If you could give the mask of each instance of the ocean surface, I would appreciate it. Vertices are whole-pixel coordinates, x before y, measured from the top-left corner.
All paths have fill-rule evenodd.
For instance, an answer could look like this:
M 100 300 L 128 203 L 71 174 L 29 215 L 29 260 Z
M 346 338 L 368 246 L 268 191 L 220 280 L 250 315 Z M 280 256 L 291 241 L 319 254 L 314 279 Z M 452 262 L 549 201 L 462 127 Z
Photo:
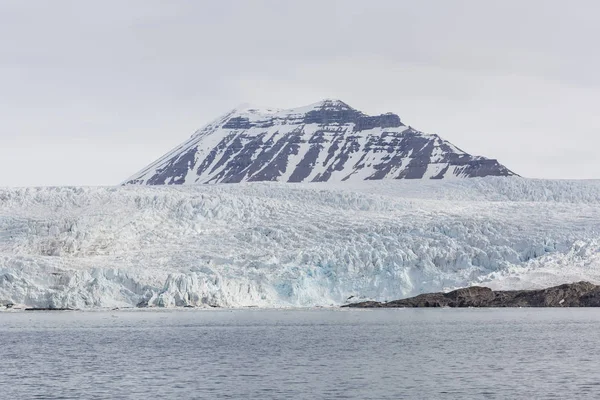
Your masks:
M 400 310 L 194 310 L 83 312 L 0 312 L 0 398 L 5 399 L 439 399 L 569 399 L 600 398 L 600 309 L 444 309 Z

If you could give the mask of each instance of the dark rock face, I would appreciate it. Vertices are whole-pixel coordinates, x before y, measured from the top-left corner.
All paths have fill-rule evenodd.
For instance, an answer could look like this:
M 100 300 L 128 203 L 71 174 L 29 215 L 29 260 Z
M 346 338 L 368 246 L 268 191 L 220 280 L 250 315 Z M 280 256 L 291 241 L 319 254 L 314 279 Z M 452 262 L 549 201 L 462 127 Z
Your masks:
M 405 125 L 401 121 L 399 116 L 392 113 L 388 113 L 378 116 L 361 116 L 357 119 L 355 127 L 355 131 L 359 131 L 371 129 L 378 127 L 387 128 L 395 128 L 400 127 Z
M 303 119 L 303 124 L 317 124 L 321 125 L 336 124 L 342 124 L 355 123 L 360 118 L 362 114 L 356 110 L 348 109 L 330 109 L 325 108 L 317 110 L 309 111 Z
M 449 307 L 453 308 L 460 307 L 600 307 L 600 286 L 587 282 L 576 282 L 578 283 L 565 284 L 540 290 L 494 291 L 490 288 L 475 286 L 456 290 L 446 293 L 435 293 L 423 294 L 410 298 L 392 301 L 385 303 L 372 301 L 350 304 L 343 307 L 360 308 L 396 308 Z
M 253 126 L 250 122 L 248 118 L 238 117 L 234 117 L 230 119 L 223 125 L 224 130 L 225 129 L 249 129 Z
M 331 181 L 391 179 L 442 179 L 448 177 L 510 176 L 515 174 L 495 160 L 468 154 L 437 136 L 425 134 L 403 124 L 398 115 L 391 113 L 375 116 L 368 116 L 338 100 L 326 100 L 308 107 L 281 111 L 249 109 L 233 111 L 198 132 L 185 143 L 126 181 L 126 184 L 169 185 L 204 183 L 232 183 L 250 181 L 317 182 Z

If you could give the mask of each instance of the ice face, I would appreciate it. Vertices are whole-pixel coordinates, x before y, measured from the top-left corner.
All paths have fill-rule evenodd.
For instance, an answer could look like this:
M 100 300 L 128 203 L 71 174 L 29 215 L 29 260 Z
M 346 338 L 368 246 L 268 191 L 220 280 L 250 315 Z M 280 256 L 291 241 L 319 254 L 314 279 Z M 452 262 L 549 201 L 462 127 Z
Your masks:
M 478 178 L 467 180 L 441 181 L 375 181 L 316 184 L 247 183 L 235 185 L 95 188 L 42 188 L 0 189 L 0 300 L 40 307 L 117 307 L 141 305 L 171 307 L 184 305 L 238 307 L 330 306 L 345 303 L 348 298 L 387 300 L 478 283 L 498 288 L 532 288 L 584 279 L 600 282 L 600 181 L 553 181 L 516 178 Z

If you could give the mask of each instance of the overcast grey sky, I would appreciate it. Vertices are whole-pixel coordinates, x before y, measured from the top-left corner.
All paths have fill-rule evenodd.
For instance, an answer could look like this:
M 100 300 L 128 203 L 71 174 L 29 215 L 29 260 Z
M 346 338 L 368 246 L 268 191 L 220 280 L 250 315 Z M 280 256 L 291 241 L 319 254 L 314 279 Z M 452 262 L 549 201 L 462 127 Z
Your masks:
M 545 178 L 600 178 L 600 54 L 598 50 L 600 1 L 513 0 L 409 0 L 316 0 L 286 1 L 234 0 L 194 1 L 160 0 L 44 1 L 0 0 L 0 186 L 59 185 L 116 185 L 190 136 L 196 129 L 241 103 L 284 108 L 306 105 L 326 98 L 338 98 L 369 114 L 396 112 L 404 122 L 428 133 L 436 133 L 470 153 L 495 158 L 522 176 Z

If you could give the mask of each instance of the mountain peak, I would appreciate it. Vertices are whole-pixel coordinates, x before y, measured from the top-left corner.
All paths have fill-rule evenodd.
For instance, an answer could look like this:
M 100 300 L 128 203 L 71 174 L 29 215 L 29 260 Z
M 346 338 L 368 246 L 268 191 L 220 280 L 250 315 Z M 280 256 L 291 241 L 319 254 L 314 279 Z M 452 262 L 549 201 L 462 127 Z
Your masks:
M 290 114 L 305 114 L 312 111 L 358 111 L 346 103 L 337 99 L 324 99 L 320 101 L 306 106 L 296 107 L 287 109 L 259 107 L 248 103 L 243 103 L 234 108 L 228 115 L 233 116 L 244 114 L 262 114 L 266 115 L 277 114 L 285 115 Z
M 356 110 L 350 106 L 346 103 L 338 99 L 323 99 L 313 105 L 315 109 L 322 109 L 345 110 Z
M 468 154 L 436 135 L 429 135 L 404 125 L 396 114 L 390 113 L 374 116 L 365 114 L 336 99 L 325 99 L 307 106 L 284 110 L 253 107 L 249 105 L 239 107 L 198 131 L 189 140 L 127 180 L 126 184 L 162 185 L 166 184 L 231 183 L 249 181 L 309 182 L 372 180 L 383 179 L 433 179 L 493 176 L 510 176 L 515 174 L 495 160 Z

